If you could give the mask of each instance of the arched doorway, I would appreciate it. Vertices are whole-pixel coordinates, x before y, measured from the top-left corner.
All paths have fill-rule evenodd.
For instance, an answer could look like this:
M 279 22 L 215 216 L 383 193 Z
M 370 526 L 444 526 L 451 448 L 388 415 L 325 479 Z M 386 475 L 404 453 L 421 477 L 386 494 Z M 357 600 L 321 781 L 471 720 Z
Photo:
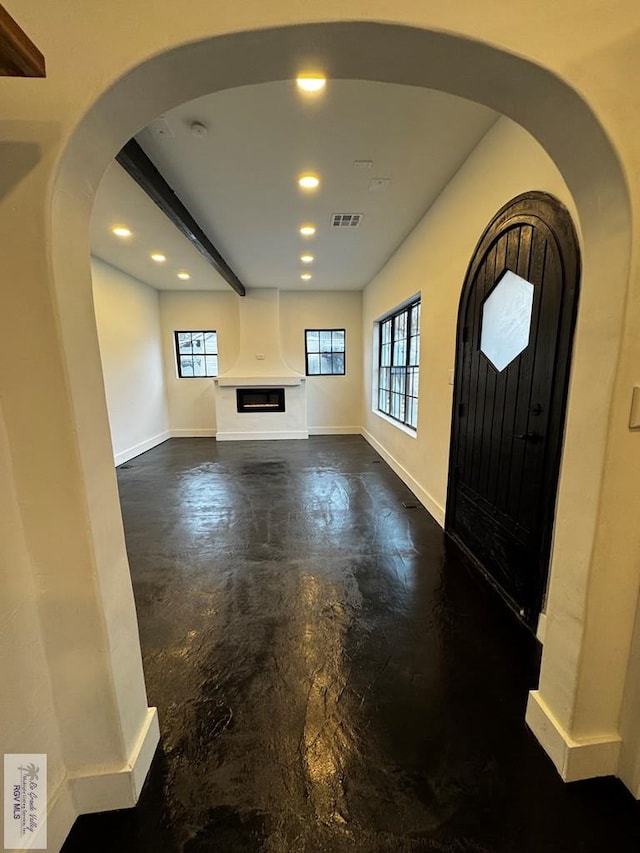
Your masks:
M 447 529 L 515 612 L 535 631 L 546 586 L 563 434 L 573 332 L 576 314 L 580 265 L 577 238 L 569 213 L 555 198 L 531 191 L 514 199 L 497 213 L 478 242 L 465 279 L 459 308 L 448 494 Z
M 478 101 L 516 120 L 541 142 L 555 160 L 573 194 L 578 211 L 584 257 L 583 316 L 593 319 L 606 304 L 606 322 L 578 324 L 577 338 L 581 345 L 574 364 L 566 444 L 572 445 L 575 426 L 587 403 L 598 419 L 581 450 L 593 463 L 587 471 L 574 455 L 564 466 L 556 538 L 562 557 L 554 569 L 558 582 L 558 619 L 565 619 L 563 596 L 570 585 L 574 601 L 586 599 L 589 568 L 589 549 L 576 551 L 576 512 L 562 495 L 582 490 L 598 494 L 605 450 L 606 428 L 627 282 L 630 224 L 626 184 L 615 153 L 591 109 L 560 79 L 534 63 L 484 44 L 441 32 L 398 25 L 344 22 L 308 25 L 290 15 L 290 27 L 220 36 L 212 27 L 203 39 L 199 20 L 159 54 L 153 46 L 143 48 L 111 77 L 119 81 L 99 96 L 64 144 L 58 165 L 51 168 L 52 196 L 47 198 L 47 220 L 51 211 L 51 276 L 73 414 L 78 456 L 84 484 L 88 525 L 94 550 L 100 610 L 109 640 L 109 666 L 115 685 L 115 707 L 126 723 L 125 747 L 135 742 L 145 711 L 140 693 L 131 697 L 130 683 L 138 684 L 141 674 L 122 636 L 135 634 L 135 612 L 127 601 L 122 566 L 126 561 L 121 542 L 109 533 L 119 525 L 119 510 L 113 475 L 90 290 L 88 228 L 93 194 L 103 172 L 121 145 L 148 121 L 170 107 L 212 90 L 266 80 L 287 79 L 298 61 L 320 52 L 333 75 L 432 87 Z M 594 537 L 598 501 L 580 511 L 580 537 Z M 591 388 L 589 362 L 599 357 L 606 381 L 595 391 Z M 573 645 L 581 646 L 581 625 L 567 619 Z M 564 658 L 564 650 L 548 643 L 544 658 Z M 594 182 L 607 187 L 594 208 Z M 498 79 L 518 79 L 517 87 L 497 87 Z M 12 426 L 18 450 L 22 447 L 17 420 Z M 558 103 L 562 104 L 563 122 L 555 121 Z M 599 287 L 605 275 L 609 285 L 605 295 Z M 571 578 L 567 578 L 566 560 L 571 559 Z M 570 726 L 570 702 L 565 721 Z

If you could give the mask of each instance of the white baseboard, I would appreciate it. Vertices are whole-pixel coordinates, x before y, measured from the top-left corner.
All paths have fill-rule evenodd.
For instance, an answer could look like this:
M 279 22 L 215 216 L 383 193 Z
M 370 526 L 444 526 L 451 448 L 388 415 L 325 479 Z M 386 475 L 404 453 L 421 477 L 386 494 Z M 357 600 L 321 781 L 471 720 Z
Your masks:
M 169 432 L 169 437 L 175 437 L 179 438 L 186 437 L 216 437 L 216 429 L 202 429 L 171 429 Z
M 148 708 L 146 718 L 137 742 L 127 763 L 122 767 L 110 771 L 102 769 L 92 773 L 86 773 L 69 777 L 69 784 L 77 814 L 85 814 L 133 807 L 137 802 L 160 737 L 157 708 Z
M 427 510 L 442 527 L 444 528 L 445 510 L 411 475 L 367 430 L 363 428 L 360 433 L 382 457 L 392 469 L 416 496 Z
M 578 740 L 574 740 L 554 716 L 542 698 L 539 691 L 530 691 L 526 714 L 526 723 L 556 767 L 562 779 L 567 782 L 577 781 L 594 777 L 613 775 L 617 773 L 621 741 L 620 736 L 616 733 Z
M 120 465 L 162 443 L 170 437 L 170 431 L 167 430 L 114 455 L 114 461 L 116 466 Z
M 309 435 L 308 430 L 301 430 L 297 431 L 278 431 L 256 432 L 222 432 L 218 431 L 216 435 L 216 440 L 219 441 L 276 440 L 308 439 Z
M 360 435 L 362 432 L 362 428 L 358 426 L 325 427 L 319 426 L 317 427 L 309 427 L 309 435 L 350 435 L 355 434 Z

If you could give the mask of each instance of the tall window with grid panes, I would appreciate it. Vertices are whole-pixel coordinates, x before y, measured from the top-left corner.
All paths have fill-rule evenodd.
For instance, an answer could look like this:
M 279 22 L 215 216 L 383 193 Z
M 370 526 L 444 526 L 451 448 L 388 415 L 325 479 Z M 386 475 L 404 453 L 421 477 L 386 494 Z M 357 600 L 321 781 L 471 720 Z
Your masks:
M 413 430 L 417 429 L 419 366 L 420 319 L 420 300 L 416 300 L 380 320 L 379 328 L 378 399 L 377 410 Z

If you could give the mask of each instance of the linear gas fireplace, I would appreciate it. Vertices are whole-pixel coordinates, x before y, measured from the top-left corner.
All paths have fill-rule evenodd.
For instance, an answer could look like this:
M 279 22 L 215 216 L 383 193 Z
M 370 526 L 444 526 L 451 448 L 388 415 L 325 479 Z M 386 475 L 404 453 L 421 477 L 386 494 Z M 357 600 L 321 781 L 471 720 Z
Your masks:
M 236 388 L 237 408 L 237 413 L 281 412 L 285 411 L 285 388 Z

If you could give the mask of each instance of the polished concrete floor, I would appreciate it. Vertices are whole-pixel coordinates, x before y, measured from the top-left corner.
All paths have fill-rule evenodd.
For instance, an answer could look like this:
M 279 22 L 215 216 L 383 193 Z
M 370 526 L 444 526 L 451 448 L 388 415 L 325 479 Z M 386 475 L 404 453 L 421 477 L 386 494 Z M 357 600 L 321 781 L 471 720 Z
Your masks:
M 463 560 L 425 510 L 361 437 L 314 437 L 308 441 L 216 443 L 213 439 L 174 439 L 120 467 L 118 475 L 150 704 L 158 706 L 162 740 L 137 809 L 80 818 L 63 851 L 194 853 L 237 851 L 279 853 L 439 851 L 443 853 L 639 853 L 640 807 L 615 779 L 564 785 L 523 722 L 527 691 L 537 683 L 539 647 Z

